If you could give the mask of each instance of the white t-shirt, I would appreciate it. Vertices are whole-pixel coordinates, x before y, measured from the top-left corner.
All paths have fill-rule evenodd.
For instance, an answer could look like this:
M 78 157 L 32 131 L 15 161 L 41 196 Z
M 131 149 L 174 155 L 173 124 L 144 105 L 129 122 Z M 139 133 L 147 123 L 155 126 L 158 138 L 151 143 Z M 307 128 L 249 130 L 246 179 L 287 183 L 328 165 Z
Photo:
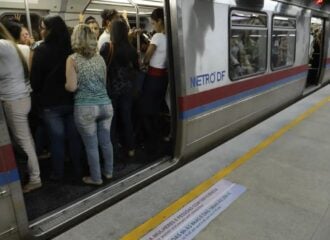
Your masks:
M 29 62 L 30 64 L 29 58 L 30 60 L 30 47 L 26 45 L 18 44 L 17 45 L 17 46 L 21 52 L 26 62 L 26 63 L 29 67 L 30 70 Z
M 150 60 L 150 61 L 149 65 L 152 67 L 162 69 L 167 68 L 167 39 L 165 34 L 163 33 L 155 33 L 152 38 L 150 44 L 152 44 L 156 45 L 157 48 L 156 49 Z
M 103 44 L 110 41 L 110 33 L 109 33 L 106 31 L 104 31 L 100 36 L 98 42 L 98 49 L 100 50 Z
M 13 43 L 7 40 L 0 39 L 0 100 L 8 101 L 11 100 L 15 100 L 26 97 L 30 96 L 30 88 L 25 80 L 24 71 L 21 60 Z

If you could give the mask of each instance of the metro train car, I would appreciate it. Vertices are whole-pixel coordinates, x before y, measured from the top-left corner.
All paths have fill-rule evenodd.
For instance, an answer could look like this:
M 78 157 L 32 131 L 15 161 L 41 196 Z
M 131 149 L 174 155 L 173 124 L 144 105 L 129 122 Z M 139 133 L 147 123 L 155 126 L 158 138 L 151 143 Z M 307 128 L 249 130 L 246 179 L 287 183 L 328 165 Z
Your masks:
M 107 181 L 100 187 L 93 187 L 74 182 L 70 177 L 70 161 L 66 161 L 67 177 L 62 183 L 54 183 L 48 180 L 50 159 L 39 160 L 43 187 L 32 192 L 23 194 L 22 190 L 26 161 L 10 138 L 2 106 L 0 104 L 0 239 L 47 239 L 58 234 L 140 189 L 238 134 L 328 83 L 330 79 L 330 54 L 329 35 L 330 23 L 329 19 L 330 5 L 322 1 L 274 0 L 258 0 L 254 1 L 234 0 L 37 0 L 0 0 L 0 21 L 16 18 L 30 30 L 37 38 L 40 19 L 48 15 L 60 15 L 70 28 L 79 23 L 79 15 L 92 16 L 101 22 L 100 14 L 103 9 L 116 9 L 120 12 L 127 12 L 130 25 L 151 32 L 149 17 L 153 9 L 163 6 L 165 13 L 166 34 L 168 39 L 168 93 L 169 105 L 164 104 L 159 123 L 163 128 L 162 137 L 172 137 L 163 141 L 155 153 L 148 153 L 142 145 L 137 144 L 135 158 L 128 158 L 119 151 L 115 153 L 115 168 L 114 179 Z M 141 48 L 139 40 L 137 40 L 137 52 Z

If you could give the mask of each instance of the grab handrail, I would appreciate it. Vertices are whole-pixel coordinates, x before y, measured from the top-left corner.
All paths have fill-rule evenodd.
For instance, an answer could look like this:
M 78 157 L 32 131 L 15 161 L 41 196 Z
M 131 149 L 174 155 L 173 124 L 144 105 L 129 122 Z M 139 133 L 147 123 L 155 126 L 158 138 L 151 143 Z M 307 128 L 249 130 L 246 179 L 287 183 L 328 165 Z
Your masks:
M 26 17 L 28 28 L 28 30 L 30 34 L 30 36 L 34 36 L 32 34 L 32 28 L 30 15 L 29 6 L 28 0 L 24 0 L 25 6 Z

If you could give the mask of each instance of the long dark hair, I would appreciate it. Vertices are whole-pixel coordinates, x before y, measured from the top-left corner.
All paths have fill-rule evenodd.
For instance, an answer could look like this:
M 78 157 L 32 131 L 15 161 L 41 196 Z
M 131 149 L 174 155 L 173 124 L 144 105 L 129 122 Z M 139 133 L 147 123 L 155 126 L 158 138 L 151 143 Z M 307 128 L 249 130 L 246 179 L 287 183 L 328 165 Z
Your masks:
M 133 52 L 136 52 L 134 48 L 130 43 L 128 37 L 128 27 L 126 23 L 120 20 L 117 20 L 112 23 L 111 34 L 111 41 L 113 45 L 113 54 L 112 59 L 115 59 L 122 64 L 126 64 L 130 62 L 131 61 L 130 57 L 131 57 Z
M 155 21 L 162 20 L 163 24 L 164 22 L 164 12 L 163 8 L 157 8 L 154 10 L 153 11 L 151 15 L 151 19 L 153 19 Z
M 22 29 L 22 25 L 16 22 L 11 21 L 7 21 L 3 23 L 3 24 L 8 31 L 14 39 L 16 43 L 17 42 L 18 42 L 20 38 L 20 36 Z
M 102 23 L 102 27 L 106 27 L 106 21 L 112 21 L 112 20 L 115 16 L 119 14 L 117 10 L 115 9 L 106 9 L 101 13 Z
M 112 43 L 116 45 L 123 44 L 129 44 L 128 35 L 128 28 L 127 24 L 120 20 L 117 20 L 112 23 L 111 34 L 111 39 Z
M 46 30 L 45 43 L 48 43 L 56 45 L 62 49 L 64 54 L 69 54 L 72 52 L 71 47 L 71 41 L 69 32 L 67 27 L 65 23 L 61 17 L 59 16 L 49 16 L 43 19 L 44 26 L 45 24 Z
M 25 80 L 28 81 L 29 73 L 28 66 L 24 58 L 22 53 L 18 48 L 12 37 L 8 31 L 7 30 L 5 26 L 1 23 L 0 24 L 0 39 L 4 39 L 9 41 L 12 42 L 13 46 L 14 46 L 19 57 L 23 67 Z

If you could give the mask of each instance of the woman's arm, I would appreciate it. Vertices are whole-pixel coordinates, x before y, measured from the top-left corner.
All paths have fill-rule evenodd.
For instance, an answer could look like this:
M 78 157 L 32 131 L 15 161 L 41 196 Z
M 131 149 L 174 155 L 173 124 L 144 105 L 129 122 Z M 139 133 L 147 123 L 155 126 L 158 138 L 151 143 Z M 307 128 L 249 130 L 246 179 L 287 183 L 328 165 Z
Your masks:
M 75 92 L 77 89 L 77 73 L 75 67 L 75 63 L 72 57 L 70 55 L 67 59 L 66 64 L 66 80 L 65 89 L 70 92 Z
M 151 44 L 149 45 L 143 60 L 143 64 L 145 65 L 149 64 L 151 58 L 156 50 L 157 46 L 153 44 Z

